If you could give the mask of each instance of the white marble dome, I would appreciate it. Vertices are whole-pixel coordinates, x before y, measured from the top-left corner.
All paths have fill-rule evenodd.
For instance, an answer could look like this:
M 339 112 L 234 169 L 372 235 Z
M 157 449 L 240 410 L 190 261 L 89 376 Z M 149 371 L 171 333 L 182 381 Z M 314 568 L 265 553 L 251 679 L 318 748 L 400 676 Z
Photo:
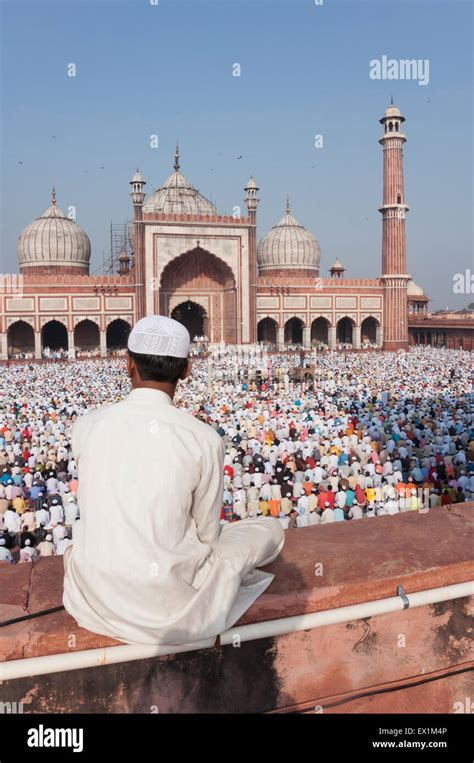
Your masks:
M 74 221 L 65 216 L 63 212 L 56 204 L 56 195 L 53 189 L 50 207 L 40 216 L 23 230 L 18 239 L 17 252 L 19 263 L 22 268 L 43 266 L 48 267 L 77 267 L 81 272 L 89 268 L 91 249 L 90 241 L 84 230 Z
M 320 257 L 320 247 L 316 238 L 300 224 L 291 213 L 289 204 L 287 200 L 286 212 L 279 222 L 261 239 L 257 249 L 257 256 L 258 268 L 260 273 L 271 270 L 279 269 L 296 270 L 314 270 L 316 275 L 319 273 Z
M 155 191 L 153 195 L 146 199 L 143 205 L 143 213 L 185 214 L 202 216 L 207 215 L 213 216 L 219 214 L 217 208 L 192 185 L 180 171 L 179 158 L 179 151 L 177 146 L 175 157 L 174 170 L 162 186 Z

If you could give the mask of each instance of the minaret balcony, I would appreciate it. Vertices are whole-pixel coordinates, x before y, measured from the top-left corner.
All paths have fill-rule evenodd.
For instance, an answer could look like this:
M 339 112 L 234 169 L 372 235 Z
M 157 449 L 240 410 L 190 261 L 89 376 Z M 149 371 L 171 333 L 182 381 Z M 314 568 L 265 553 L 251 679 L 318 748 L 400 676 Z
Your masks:
M 410 209 L 408 205 L 404 203 L 396 203 L 392 204 L 384 204 L 377 210 L 382 213 L 390 211 L 391 209 L 395 213 L 391 215 L 387 215 L 387 217 L 402 217 L 400 210 L 404 210 L 405 215 Z

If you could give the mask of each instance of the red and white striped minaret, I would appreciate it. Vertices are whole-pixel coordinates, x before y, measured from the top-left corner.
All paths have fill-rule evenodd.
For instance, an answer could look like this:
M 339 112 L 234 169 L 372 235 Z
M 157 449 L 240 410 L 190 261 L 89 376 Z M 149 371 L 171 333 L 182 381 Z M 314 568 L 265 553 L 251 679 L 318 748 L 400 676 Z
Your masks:
M 144 236 L 143 213 L 142 208 L 145 197 L 145 191 L 144 187 L 146 184 L 137 167 L 136 172 L 130 182 L 132 189 L 130 195 L 132 199 L 134 213 L 133 217 L 134 233 L 134 267 L 136 287 L 136 319 L 140 319 L 146 315 L 145 294 L 145 257 Z
M 406 137 L 402 131 L 402 124 L 405 120 L 400 111 L 392 102 L 380 120 L 385 131 L 379 142 L 384 148 L 383 205 L 379 210 L 382 214 L 383 222 L 382 249 L 382 281 L 384 289 L 383 334 L 383 349 L 392 351 L 400 349 L 408 350 L 408 324 L 407 284 L 411 277 L 406 273 L 406 246 L 405 225 L 406 213 L 409 208 L 405 203 L 403 169 L 403 147 Z
M 250 342 L 253 343 L 257 341 L 257 249 L 256 233 L 257 225 L 256 219 L 257 207 L 259 202 L 258 193 L 259 189 L 253 177 L 251 176 L 245 188 L 246 194 L 245 201 L 249 215 L 249 273 L 250 283 L 249 287 L 250 291 L 249 317 L 250 329 Z

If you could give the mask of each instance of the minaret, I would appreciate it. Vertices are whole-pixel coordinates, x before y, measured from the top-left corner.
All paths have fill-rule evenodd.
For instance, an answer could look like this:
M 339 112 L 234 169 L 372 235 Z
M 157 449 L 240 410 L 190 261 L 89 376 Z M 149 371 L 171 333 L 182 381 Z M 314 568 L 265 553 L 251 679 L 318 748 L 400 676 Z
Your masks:
M 245 201 L 249 216 L 249 250 L 248 254 L 250 287 L 250 303 L 249 307 L 250 329 L 250 342 L 254 344 L 257 340 L 257 267 L 256 212 L 259 201 L 258 194 L 258 188 L 255 181 L 251 176 L 245 188 L 246 194 Z
M 137 168 L 136 172 L 130 182 L 132 189 L 130 195 L 132 199 L 134 211 L 133 221 L 134 229 L 134 267 L 136 290 L 136 316 L 137 320 L 145 316 L 146 311 L 145 300 L 145 257 L 144 234 L 143 215 L 142 208 L 145 195 L 144 187 L 146 183 Z
M 383 148 L 384 154 L 383 195 L 383 206 L 378 210 L 382 213 L 383 223 L 382 246 L 382 281 L 384 289 L 383 332 L 383 349 L 393 351 L 403 349 L 408 350 L 408 333 L 407 284 L 411 277 L 406 272 L 406 252 L 405 219 L 409 207 L 405 204 L 403 169 L 403 147 L 406 137 L 402 131 L 402 124 L 405 120 L 398 108 L 393 105 L 393 99 L 391 105 L 385 110 L 384 115 L 380 121 L 385 131 L 379 141 Z

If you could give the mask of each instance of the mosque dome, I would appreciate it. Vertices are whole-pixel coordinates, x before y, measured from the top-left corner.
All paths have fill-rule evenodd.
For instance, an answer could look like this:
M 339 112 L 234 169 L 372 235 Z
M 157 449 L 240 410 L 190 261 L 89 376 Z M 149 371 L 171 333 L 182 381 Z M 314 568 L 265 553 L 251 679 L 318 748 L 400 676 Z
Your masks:
M 160 188 L 143 203 L 143 213 L 185 214 L 202 216 L 207 215 L 213 216 L 219 214 L 215 206 L 190 183 L 180 171 L 179 156 L 179 149 L 177 145 L 175 156 L 174 171 Z
M 35 268 L 52 272 L 58 269 L 65 270 L 79 274 L 88 274 L 91 249 L 90 241 L 84 230 L 73 220 L 65 216 L 62 210 L 57 205 L 54 187 L 51 198 L 51 206 L 40 216 L 23 230 L 18 239 L 17 252 L 20 268 L 22 272 Z
M 410 280 L 407 285 L 407 297 L 422 297 L 426 296 L 424 290 L 419 286 L 412 280 Z
M 320 261 L 320 246 L 315 237 L 300 224 L 291 213 L 288 199 L 285 214 L 281 219 L 261 240 L 257 249 L 257 260 L 260 273 L 276 270 L 311 270 L 318 274 Z

